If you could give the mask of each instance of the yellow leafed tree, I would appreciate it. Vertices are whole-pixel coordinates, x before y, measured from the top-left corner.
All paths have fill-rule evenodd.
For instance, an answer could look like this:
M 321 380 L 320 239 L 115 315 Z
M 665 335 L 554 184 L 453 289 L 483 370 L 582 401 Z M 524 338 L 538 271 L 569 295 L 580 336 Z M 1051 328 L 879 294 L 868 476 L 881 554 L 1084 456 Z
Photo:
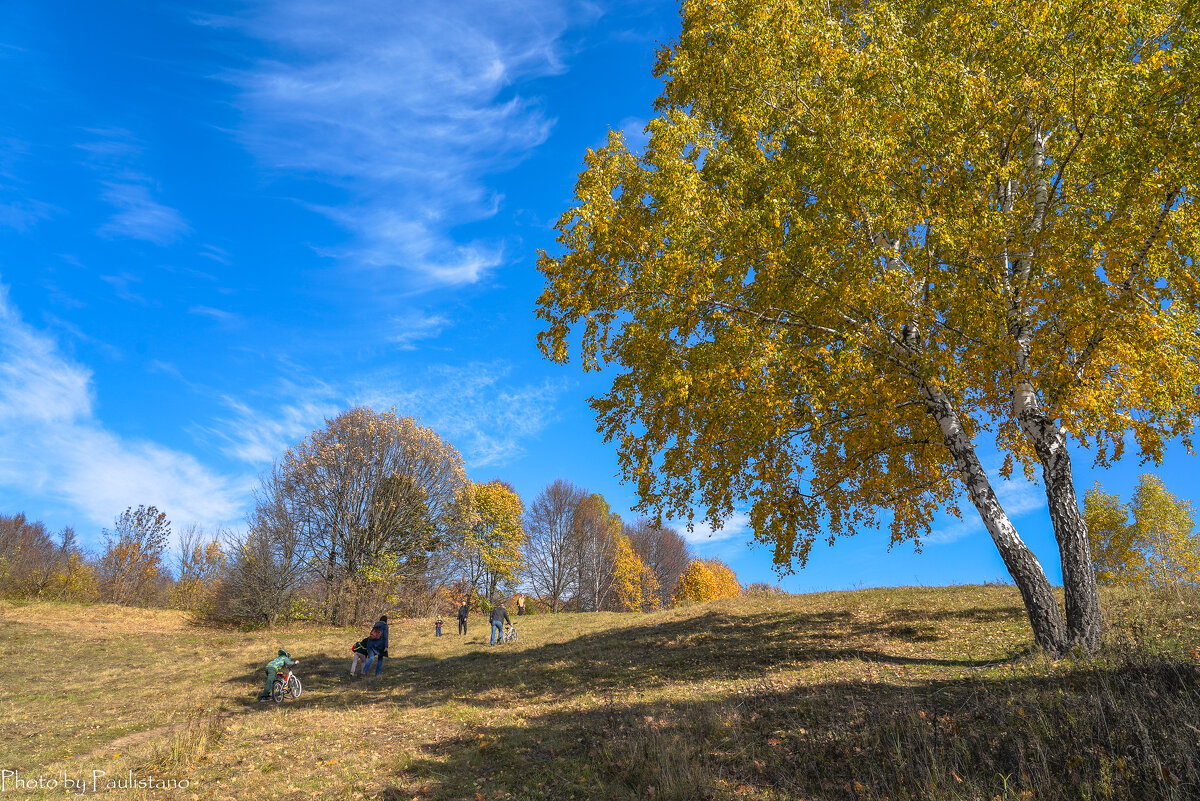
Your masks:
M 1128 506 L 1121 504 L 1118 496 L 1105 493 L 1098 483 L 1086 494 L 1084 507 L 1096 565 L 1097 577 L 1101 583 L 1124 585 L 1167 585 L 1200 582 L 1200 535 L 1195 530 L 1195 511 L 1191 503 L 1174 497 L 1159 478 L 1150 474 L 1143 474 Z
M 894 543 L 928 535 L 934 515 L 966 498 L 980 517 L 1022 595 L 1035 639 L 1050 654 L 1098 647 L 1103 624 L 1085 523 L 1074 490 L 1070 444 L 1088 446 L 1101 461 L 1121 457 L 1126 440 L 1155 461 L 1173 436 L 1189 441 L 1200 405 L 1200 210 L 1194 181 L 1200 172 L 1200 46 L 1193 5 L 1181 0 L 1120 0 L 1082 5 L 1066 0 L 904 0 L 850 3 L 822 0 L 686 0 L 679 39 L 661 52 L 655 72 L 665 82 L 644 150 L 632 152 L 618 132 L 586 159 L 572 205 L 558 223 L 560 255 L 542 254 L 541 347 L 545 356 L 564 363 L 576 341 L 584 369 L 606 367 L 612 388 L 592 401 L 603 434 L 618 443 L 623 475 L 637 487 L 642 512 L 681 520 L 698 506 L 712 528 L 746 508 L 755 537 L 771 546 L 780 570 L 806 562 L 813 541 L 887 524 Z M 1044 569 L 1007 514 L 995 485 L 1019 469 L 1042 483 L 1062 562 L 1066 609 L 1059 606 Z M 994 445 L 1003 457 L 999 470 L 986 470 L 977 449 Z
M 659 607 L 659 589 L 657 579 L 654 573 L 638 556 L 629 537 L 619 533 L 615 538 L 613 565 L 613 590 L 618 608 L 622 611 L 652 611 Z
M 680 578 L 677 590 L 672 599 L 674 606 L 684 602 L 698 602 L 737 597 L 741 595 L 741 587 L 733 570 L 720 559 L 693 559 Z
M 523 525 L 524 505 L 512 485 L 500 480 L 494 480 L 485 484 L 470 483 L 465 494 L 466 522 L 458 548 L 462 579 L 476 593 L 491 602 L 500 588 L 515 585 L 518 573 L 523 565 L 522 550 L 527 538 Z

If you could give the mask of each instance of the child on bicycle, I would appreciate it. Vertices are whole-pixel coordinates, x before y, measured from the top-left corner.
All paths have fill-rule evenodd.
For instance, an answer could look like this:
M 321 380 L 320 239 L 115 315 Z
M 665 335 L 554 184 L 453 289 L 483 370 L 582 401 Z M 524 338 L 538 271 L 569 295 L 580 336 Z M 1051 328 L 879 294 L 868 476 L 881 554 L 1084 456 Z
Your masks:
M 272 700 L 272 688 L 279 671 L 298 663 L 291 659 L 287 651 L 281 648 L 279 649 L 277 657 L 268 662 L 265 666 L 266 679 L 263 691 L 259 698 L 260 703 Z

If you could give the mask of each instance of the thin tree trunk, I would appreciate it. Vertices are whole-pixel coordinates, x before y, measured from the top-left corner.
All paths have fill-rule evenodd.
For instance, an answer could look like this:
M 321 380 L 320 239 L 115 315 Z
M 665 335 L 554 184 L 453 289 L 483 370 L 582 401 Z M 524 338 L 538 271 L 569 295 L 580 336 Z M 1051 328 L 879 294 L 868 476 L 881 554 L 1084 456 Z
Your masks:
M 1043 478 L 1051 520 L 1062 563 L 1067 625 L 1070 645 L 1080 647 L 1088 654 L 1096 651 L 1101 643 L 1103 620 L 1085 520 L 1080 513 L 1074 486 L 1072 465 L 1063 430 L 1046 416 L 1038 406 L 1032 387 L 1026 381 L 1014 394 L 1014 411 L 1023 429 L 1030 438 L 1043 468 Z
M 1038 647 L 1055 656 L 1063 655 L 1068 646 L 1064 621 L 1052 588 L 1036 556 L 1023 542 L 1003 509 L 952 405 L 941 391 L 922 382 L 921 389 L 927 407 L 939 425 L 944 441 L 954 458 L 956 466 L 967 488 L 969 498 L 977 510 L 1022 596 Z

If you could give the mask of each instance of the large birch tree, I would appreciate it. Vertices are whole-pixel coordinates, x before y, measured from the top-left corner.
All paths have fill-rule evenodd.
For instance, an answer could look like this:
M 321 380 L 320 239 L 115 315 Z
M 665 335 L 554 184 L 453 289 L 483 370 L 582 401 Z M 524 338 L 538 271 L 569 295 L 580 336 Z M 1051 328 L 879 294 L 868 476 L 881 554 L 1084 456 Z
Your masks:
M 585 369 L 617 368 L 610 391 L 592 400 L 602 432 L 619 444 L 623 473 L 637 487 L 643 509 L 679 518 L 698 505 L 713 526 L 747 506 L 755 536 L 773 546 L 777 565 L 803 564 L 813 541 L 886 524 L 895 543 L 927 534 L 934 514 L 965 496 L 980 516 L 1023 597 L 1037 644 L 1051 653 L 1098 646 L 1102 622 L 1085 525 L 1074 490 L 1070 442 L 1102 462 L 1121 456 L 1126 441 L 1154 461 L 1173 437 L 1188 440 L 1200 409 L 1197 177 L 1200 173 L 1197 6 L 1174 0 L 1110 1 L 948 0 L 851 3 L 810 0 L 705 0 L 683 3 L 681 38 L 661 52 L 656 70 L 665 85 L 644 151 L 634 154 L 617 133 L 587 158 L 572 207 L 559 222 L 561 256 L 542 254 L 541 348 L 552 360 L 567 361 L 574 331 Z M 1016 470 L 1042 483 L 1060 552 L 1066 603 L 1060 610 L 1042 565 L 1022 540 L 994 490 Z M 1004 457 L 998 473 L 984 470 L 978 451 L 991 441 Z

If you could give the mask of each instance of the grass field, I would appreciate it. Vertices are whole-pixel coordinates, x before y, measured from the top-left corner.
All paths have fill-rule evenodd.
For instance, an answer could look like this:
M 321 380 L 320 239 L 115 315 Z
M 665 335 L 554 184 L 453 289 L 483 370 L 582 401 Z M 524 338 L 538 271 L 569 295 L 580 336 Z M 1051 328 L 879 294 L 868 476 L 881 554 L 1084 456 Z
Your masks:
M 104 792 L 107 782 L 164 782 L 170 785 L 112 789 L 107 797 L 308 799 L 857 799 L 1200 798 L 1200 616 L 1195 597 L 1108 595 L 1109 643 L 1099 659 L 1051 662 L 1031 652 L 1028 625 L 1015 589 L 999 586 L 887 589 L 742 599 L 642 615 L 592 614 L 532 615 L 519 618 L 520 643 L 491 648 L 483 619 L 472 617 L 468 637 L 434 637 L 432 620 L 395 621 L 383 676 L 350 680 L 348 646 L 362 631 L 312 627 L 246 632 L 198 626 L 177 612 L 98 606 L 0 603 L 0 768 L 7 772 L 2 797 L 64 797 L 64 777 Z M 256 703 L 264 664 L 281 645 L 302 661 L 303 697 L 280 705 Z M 39 775 L 60 782 L 54 789 L 30 790 Z

